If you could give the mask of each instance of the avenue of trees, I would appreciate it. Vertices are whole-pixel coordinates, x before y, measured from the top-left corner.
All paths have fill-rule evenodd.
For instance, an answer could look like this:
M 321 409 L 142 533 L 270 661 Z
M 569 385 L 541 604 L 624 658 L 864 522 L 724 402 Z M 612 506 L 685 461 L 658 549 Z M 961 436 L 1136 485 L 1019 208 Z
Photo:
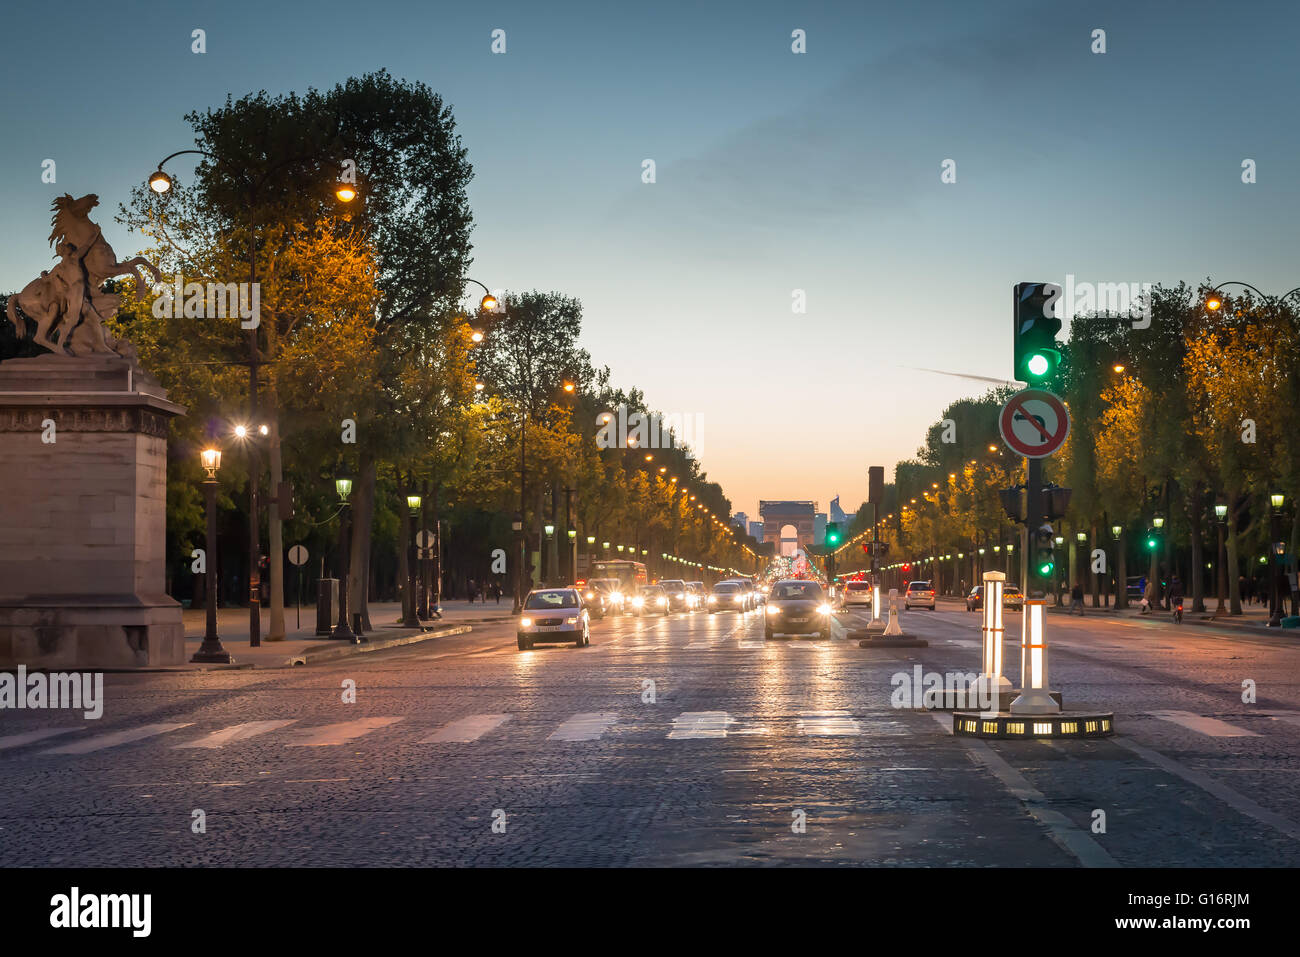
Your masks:
M 142 364 L 189 413 L 172 423 L 168 468 L 168 586 L 177 597 L 197 597 L 190 552 L 204 545 L 201 448 L 221 447 L 219 570 L 225 602 L 242 602 L 247 594 L 250 443 L 255 443 L 263 492 L 260 541 L 269 561 L 270 638 L 283 637 L 296 583 L 283 557 L 292 544 L 310 551 L 304 582 L 336 572 L 340 513 L 335 477 L 353 478 L 350 606 L 366 615 L 369 600 L 412 599 L 406 587 L 408 492 L 424 495 L 422 522 L 443 522 L 443 581 L 454 588 L 468 576 L 482 582 L 494 574 L 493 550 L 508 555 L 508 572 L 498 576 L 507 593 L 520 558 L 511 523 L 519 511 L 526 543 L 551 516 L 551 490 L 573 489 L 580 549 L 587 553 L 586 537 L 636 548 L 658 572 L 669 566 L 665 553 L 720 567 L 753 567 L 744 548 L 755 544 L 725 528 L 730 504 L 685 448 L 600 448 L 598 418 L 624 404 L 630 413 L 650 411 L 641 392 L 616 390 L 579 344 L 584 312 L 578 299 L 554 292 L 505 293 L 496 307 L 483 312 L 472 276 L 471 217 L 466 191 L 473 172 L 450 110 L 435 92 L 379 72 L 300 95 L 252 94 L 186 117 L 202 156 L 177 157 L 166 165 L 173 187 L 160 195 L 142 183 L 119 212 L 119 220 L 144 238 L 144 252 L 163 271 L 165 284 L 259 283 L 258 326 L 250 333 L 238 315 L 212 315 L 207 309 L 159 308 L 159 292 L 120 282 L 123 303 L 113 333 L 134 343 Z M 275 494 L 282 482 L 293 486 L 293 515 L 283 515 Z M 251 416 L 250 359 L 256 342 L 257 412 Z M 356 199 L 343 203 L 334 191 L 345 180 L 356 187 Z M 251 427 L 250 439 L 234 438 L 238 423 Z M 23 354 L 24 344 L 9 342 L 6 354 Z M 562 490 L 557 534 L 565 534 Z
M 1203 609 L 1206 596 L 1218 595 L 1220 572 L 1229 614 L 1241 613 L 1243 584 L 1256 580 L 1267 590 L 1277 569 L 1271 543 L 1282 540 L 1293 557 L 1300 538 L 1300 315 L 1275 301 L 1225 296 L 1220 310 L 1206 309 L 1210 286 L 1194 287 L 1153 288 L 1150 326 L 1095 314 L 1073 319 L 1057 376 L 1045 386 L 1066 400 L 1073 426 L 1063 450 L 1045 460 L 1044 480 L 1073 489 L 1068 514 L 1056 523 L 1058 579 L 1065 590 L 1078 581 L 1096 602 L 1108 591 L 1124 607 L 1127 578 L 1145 575 L 1165 583 L 1178 574 L 1195 611 Z M 886 489 L 884 536 L 893 543 L 889 563 L 910 562 L 913 578 L 935 578 L 954 594 L 959 582 L 976 583 L 981 569 L 1008 570 L 1010 580 L 1020 580 L 1020 535 L 1003 511 L 997 492 L 1024 481 L 1024 460 L 1007 450 L 998 432 L 997 413 L 1014 389 L 1006 387 L 952 403 L 929 430 L 915 460 L 897 463 L 894 483 Z M 1106 573 L 1093 574 L 1091 557 L 1098 548 L 1107 554 Z M 1219 560 L 1217 505 L 1223 506 L 1224 561 Z M 865 508 L 855 519 L 850 536 L 868 527 Z M 1281 493 L 1284 508 L 1274 511 L 1270 499 Z

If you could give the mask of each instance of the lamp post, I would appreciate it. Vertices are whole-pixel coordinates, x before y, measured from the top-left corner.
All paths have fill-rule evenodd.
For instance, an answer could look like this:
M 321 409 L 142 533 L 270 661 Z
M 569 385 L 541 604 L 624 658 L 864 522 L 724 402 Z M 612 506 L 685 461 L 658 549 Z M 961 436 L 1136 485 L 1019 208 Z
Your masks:
M 1151 546 L 1151 555 L 1149 569 L 1149 580 L 1157 585 L 1157 601 L 1164 608 L 1164 590 L 1159 588 L 1159 539 L 1162 535 L 1165 522 L 1165 517 L 1160 513 L 1156 513 L 1152 520 L 1153 526 L 1157 535 L 1157 539 Z
M 519 614 L 523 604 L 522 585 L 523 579 L 523 570 L 526 559 L 526 544 L 523 533 L 523 517 L 522 512 L 516 512 L 512 521 L 512 530 L 517 540 L 518 564 L 515 573 L 514 601 L 512 610 L 512 614 Z
M 205 577 L 206 626 L 202 644 L 190 660 L 194 663 L 232 663 L 232 657 L 224 648 L 217 633 L 216 556 L 217 535 L 216 526 L 216 493 L 218 485 L 216 473 L 220 466 L 221 450 L 214 448 L 204 449 L 200 454 L 202 464 L 208 475 L 202 484 L 205 496 L 206 510 Z
M 1270 565 L 1271 581 L 1270 606 L 1270 616 L 1267 627 L 1281 627 L 1281 594 L 1279 585 L 1283 560 L 1286 548 L 1285 543 L 1281 538 L 1281 511 L 1285 501 L 1284 495 L 1280 493 L 1271 493 L 1270 498 L 1271 509 L 1270 516 L 1270 526 L 1271 550 L 1274 560 Z
M 406 496 L 408 514 L 406 521 L 409 528 L 407 555 L 407 595 L 403 605 L 403 627 L 419 628 L 418 616 L 417 577 L 416 563 L 418 556 L 416 539 L 417 525 L 422 499 L 421 495 L 412 493 Z
M 162 169 L 166 162 L 178 156 L 190 154 L 201 155 L 242 181 L 247 191 L 246 208 L 250 211 L 248 264 L 250 289 L 257 285 L 256 251 L 258 226 L 254 212 L 257 208 L 258 193 L 272 175 L 292 163 L 305 161 L 306 157 L 294 157 L 271 166 L 255 179 L 236 166 L 223 164 L 216 154 L 201 149 L 187 149 L 174 152 L 163 158 L 147 181 L 150 189 L 160 195 L 169 192 L 173 185 L 172 178 Z M 260 476 L 257 448 L 254 443 L 250 448 L 249 493 L 249 583 L 250 647 L 260 647 L 260 609 L 261 601 L 258 485 Z M 241 323 L 248 331 L 249 355 L 249 408 L 250 422 L 258 416 L 258 367 L 260 363 L 257 323 L 250 326 Z M 335 197 L 342 203 L 352 202 L 357 195 L 355 185 L 338 183 L 335 190 Z M 277 554 L 277 563 L 284 560 Z
M 1227 512 L 1227 505 L 1223 503 L 1215 503 L 1214 510 L 1217 532 L 1216 571 L 1216 583 L 1217 605 L 1212 617 L 1217 618 L 1225 614 L 1225 596 L 1227 591 L 1224 531 Z
M 332 639 L 345 640 L 357 644 L 361 643 L 362 637 L 352 631 L 348 623 L 348 590 L 350 555 L 350 504 L 349 499 L 353 484 L 352 479 L 345 476 L 336 477 L 335 486 L 340 502 L 339 581 L 338 593 L 339 620 L 331 636 Z

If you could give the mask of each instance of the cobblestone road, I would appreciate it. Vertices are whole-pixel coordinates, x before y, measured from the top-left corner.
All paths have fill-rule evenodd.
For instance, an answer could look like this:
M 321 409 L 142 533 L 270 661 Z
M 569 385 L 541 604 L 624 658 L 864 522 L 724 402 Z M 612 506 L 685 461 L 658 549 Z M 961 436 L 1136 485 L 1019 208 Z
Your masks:
M 91 722 L 72 712 L 0 711 L 0 865 L 730 865 L 734 864 L 1296 866 L 1300 857 L 1300 640 L 1163 622 L 1049 616 L 1054 681 L 1069 706 L 1114 709 L 1119 734 L 1106 740 L 985 743 L 951 736 L 948 716 L 890 707 L 892 674 L 978 670 L 978 616 L 941 603 L 938 611 L 905 613 L 904 627 L 931 640 L 926 649 L 862 649 L 844 633 L 862 622 L 844 618 L 832 638 L 763 640 L 760 614 L 678 615 L 665 620 L 618 619 L 594 624 L 591 648 L 559 646 L 518 653 L 508 621 L 443 641 L 292 670 L 106 676 L 104 718 Z M 1256 682 L 1257 703 L 1242 704 L 1242 682 Z M 1016 675 L 1020 652 L 1008 641 L 1007 672 Z M 1008 634 L 1019 636 L 1019 615 L 1008 615 Z M 356 703 L 343 702 L 346 683 L 355 682 Z M 193 829 L 201 810 L 206 832 Z

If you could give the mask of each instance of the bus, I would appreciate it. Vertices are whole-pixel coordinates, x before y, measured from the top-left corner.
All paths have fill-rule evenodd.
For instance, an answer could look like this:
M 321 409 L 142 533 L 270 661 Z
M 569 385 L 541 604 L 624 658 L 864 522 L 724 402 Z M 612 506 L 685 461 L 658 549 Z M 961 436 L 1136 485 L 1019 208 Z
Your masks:
M 631 595 L 641 586 L 648 584 L 647 570 L 644 563 L 627 560 L 602 560 L 591 563 L 589 579 L 605 578 L 618 580 L 624 594 Z

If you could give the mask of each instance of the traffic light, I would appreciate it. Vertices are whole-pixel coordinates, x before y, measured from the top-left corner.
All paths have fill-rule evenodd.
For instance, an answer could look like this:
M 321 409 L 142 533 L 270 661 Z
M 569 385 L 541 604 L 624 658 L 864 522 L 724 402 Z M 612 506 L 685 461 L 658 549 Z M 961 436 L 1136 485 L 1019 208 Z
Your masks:
M 1061 355 L 1056 343 L 1056 335 L 1061 331 L 1062 322 L 1055 314 L 1057 302 L 1062 294 L 1061 287 L 1048 283 L 1019 283 L 1014 288 L 1014 329 L 1013 334 L 1015 379 L 1032 385 L 1045 381 L 1055 373 L 1061 361 Z
M 1051 578 L 1055 565 L 1055 548 L 1053 528 L 1049 525 L 1044 525 L 1035 531 L 1033 545 L 1033 568 L 1038 575 L 1043 578 Z
M 1159 545 L 1159 539 L 1157 533 L 1152 529 L 1148 529 L 1145 541 L 1146 547 L 1148 551 L 1155 551 Z
M 838 523 L 832 522 L 827 522 L 825 530 L 825 544 L 829 547 L 837 547 L 841 541 Z

